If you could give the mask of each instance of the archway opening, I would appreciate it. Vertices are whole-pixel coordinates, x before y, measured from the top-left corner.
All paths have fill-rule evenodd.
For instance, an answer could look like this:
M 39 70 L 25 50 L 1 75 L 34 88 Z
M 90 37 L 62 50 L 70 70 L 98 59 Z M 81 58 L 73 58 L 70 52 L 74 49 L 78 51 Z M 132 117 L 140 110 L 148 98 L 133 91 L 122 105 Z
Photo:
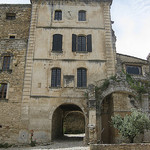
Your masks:
M 61 139 L 65 140 L 65 139 L 82 140 L 85 135 L 85 117 L 81 108 L 76 105 L 72 104 L 65 104 L 61 105 L 54 111 L 52 119 L 52 140 Z

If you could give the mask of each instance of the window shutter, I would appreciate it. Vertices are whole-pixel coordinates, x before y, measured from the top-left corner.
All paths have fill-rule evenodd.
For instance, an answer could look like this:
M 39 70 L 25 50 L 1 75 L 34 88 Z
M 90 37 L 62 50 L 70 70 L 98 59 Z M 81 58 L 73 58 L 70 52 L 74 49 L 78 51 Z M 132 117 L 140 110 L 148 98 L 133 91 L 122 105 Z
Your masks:
M 56 38 L 57 40 L 57 35 L 53 35 L 53 46 L 52 50 L 54 50 L 54 52 L 57 48 L 57 43 Z
M 92 52 L 92 36 L 91 35 L 87 35 L 87 50 L 88 52 Z
M 54 34 L 56 35 L 53 35 L 53 46 L 52 50 L 55 51 L 62 51 L 62 35 L 58 34 Z
M 60 87 L 61 83 L 61 70 L 59 69 L 57 69 L 57 87 Z
M 87 85 L 86 86 L 87 80 L 87 76 L 86 69 L 82 69 L 82 87 L 86 87 Z
M 81 69 L 78 69 L 77 72 L 77 87 L 81 87 Z
M 62 51 L 62 35 L 58 34 L 57 37 L 57 44 L 58 46 L 57 51 Z
M 11 55 L 10 60 L 10 64 L 9 69 L 12 70 L 13 62 L 13 57 Z
M 52 69 L 51 82 L 51 87 L 55 87 L 56 77 L 56 69 Z
M 72 52 L 75 52 L 76 51 L 76 47 L 77 37 L 75 34 L 72 34 Z

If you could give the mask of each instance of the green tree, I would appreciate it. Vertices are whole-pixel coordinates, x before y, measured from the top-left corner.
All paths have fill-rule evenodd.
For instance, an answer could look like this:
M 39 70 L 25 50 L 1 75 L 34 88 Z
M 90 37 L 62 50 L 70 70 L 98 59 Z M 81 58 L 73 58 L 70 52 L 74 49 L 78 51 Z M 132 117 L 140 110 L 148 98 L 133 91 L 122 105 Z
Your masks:
M 135 137 L 140 134 L 144 134 L 144 130 L 149 130 L 150 128 L 150 121 L 147 115 L 145 114 L 147 113 L 144 113 L 138 110 L 133 110 L 130 115 L 126 115 L 125 117 L 121 117 L 120 115 L 116 115 L 113 117 L 111 117 L 113 126 L 117 129 L 118 129 L 119 133 L 125 138 L 129 139 L 130 143 L 133 143 Z

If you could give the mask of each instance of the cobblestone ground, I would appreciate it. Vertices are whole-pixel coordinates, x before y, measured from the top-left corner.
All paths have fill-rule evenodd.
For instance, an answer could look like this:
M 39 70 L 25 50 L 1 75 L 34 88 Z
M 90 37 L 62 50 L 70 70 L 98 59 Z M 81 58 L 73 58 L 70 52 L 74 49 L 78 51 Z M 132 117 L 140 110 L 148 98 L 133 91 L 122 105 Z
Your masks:
M 71 138 L 66 137 L 65 138 L 55 141 L 52 143 L 51 144 L 51 145 L 40 146 L 32 147 L 20 147 L 8 148 L 7 150 L 90 150 L 89 146 L 84 146 L 83 142 L 83 138 L 81 137 L 69 137 Z M 0 149 L 1 150 L 5 150 L 7 149 Z

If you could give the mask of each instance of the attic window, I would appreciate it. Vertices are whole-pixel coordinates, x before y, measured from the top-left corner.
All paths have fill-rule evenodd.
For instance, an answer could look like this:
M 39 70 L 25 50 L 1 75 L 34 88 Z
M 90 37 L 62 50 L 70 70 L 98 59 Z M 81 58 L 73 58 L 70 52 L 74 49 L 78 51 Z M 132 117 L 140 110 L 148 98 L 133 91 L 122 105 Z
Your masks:
M 16 14 L 14 13 L 6 13 L 6 19 L 8 20 L 12 20 L 16 19 Z
M 142 70 L 141 66 L 138 66 L 126 65 L 126 72 L 129 74 L 138 75 L 142 75 Z

